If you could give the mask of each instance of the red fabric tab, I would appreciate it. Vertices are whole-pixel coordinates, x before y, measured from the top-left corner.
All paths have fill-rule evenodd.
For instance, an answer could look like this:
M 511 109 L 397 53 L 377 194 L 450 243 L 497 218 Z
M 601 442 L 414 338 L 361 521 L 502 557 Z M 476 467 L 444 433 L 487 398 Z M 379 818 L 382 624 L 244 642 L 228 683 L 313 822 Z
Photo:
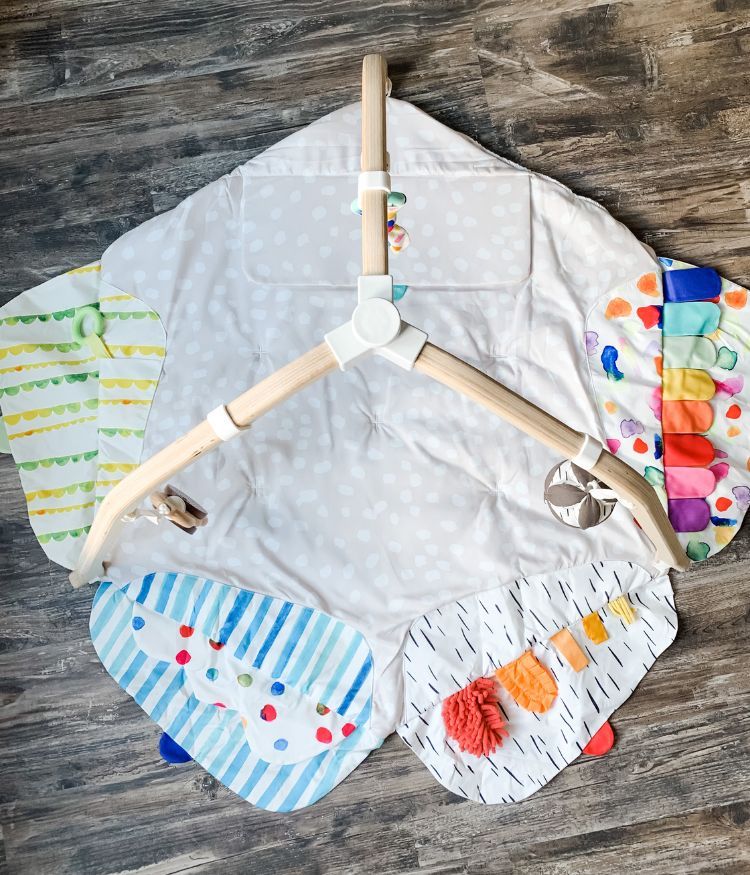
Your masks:
M 702 435 L 690 434 L 664 434 L 664 465 L 671 467 L 707 467 L 714 459 L 715 455 L 714 448 L 710 441 Z
M 612 725 L 607 720 L 592 737 L 588 743 L 583 749 L 583 753 L 592 756 L 601 756 L 607 753 L 613 747 L 614 741 L 614 735 Z

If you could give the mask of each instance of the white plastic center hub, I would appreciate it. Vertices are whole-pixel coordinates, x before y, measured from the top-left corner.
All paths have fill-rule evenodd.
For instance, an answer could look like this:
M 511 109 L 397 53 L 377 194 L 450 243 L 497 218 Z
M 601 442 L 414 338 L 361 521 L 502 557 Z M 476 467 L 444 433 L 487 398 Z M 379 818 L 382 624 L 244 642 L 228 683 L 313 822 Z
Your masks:
M 397 337 L 401 327 L 401 320 L 398 310 L 391 302 L 381 298 L 372 298 L 359 302 L 352 315 L 352 327 L 355 335 L 360 342 L 371 349 L 387 345 Z

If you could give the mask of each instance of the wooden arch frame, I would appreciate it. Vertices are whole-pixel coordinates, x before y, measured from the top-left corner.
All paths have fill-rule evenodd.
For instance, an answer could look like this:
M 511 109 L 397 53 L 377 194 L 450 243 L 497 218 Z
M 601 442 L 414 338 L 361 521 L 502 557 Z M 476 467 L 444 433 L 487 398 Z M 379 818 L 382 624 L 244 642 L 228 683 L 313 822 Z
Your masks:
M 70 579 L 74 588 L 101 577 L 108 546 L 116 536 L 124 516 L 132 512 L 155 489 L 222 441 L 208 420 L 202 422 L 154 455 L 123 479 L 102 501 Z M 583 447 L 586 437 L 485 374 L 437 346 L 426 342 L 413 365 L 415 369 L 469 398 L 569 460 L 575 458 Z M 657 495 L 645 479 L 623 461 L 604 450 L 589 471 L 615 491 L 626 502 L 655 548 L 655 561 L 683 571 L 690 564 Z M 244 428 L 294 394 L 340 367 L 328 343 L 322 343 L 244 392 L 225 406 L 233 425 Z M 388 82 L 386 61 L 381 55 L 367 55 L 363 62 L 362 97 L 362 171 L 387 171 L 385 100 Z M 359 198 L 362 211 L 362 275 L 387 275 L 388 271 L 388 246 L 386 228 L 387 192 L 383 190 L 364 190 Z

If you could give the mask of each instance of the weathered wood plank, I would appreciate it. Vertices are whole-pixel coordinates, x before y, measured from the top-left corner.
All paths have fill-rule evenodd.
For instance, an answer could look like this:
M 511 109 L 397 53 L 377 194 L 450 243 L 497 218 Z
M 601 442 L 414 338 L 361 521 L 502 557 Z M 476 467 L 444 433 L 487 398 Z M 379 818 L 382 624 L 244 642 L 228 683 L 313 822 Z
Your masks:
M 605 3 L 591 6 L 573 3 L 537 6 L 488 7 L 476 30 L 484 80 L 496 125 L 504 130 L 506 148 L 526 164 L 561 179 L 576 190 L 599 200 L 663 254 L 715 264 L 740 281 L 747 281 L 750 240 L 747 228 L 750 115 L 746 100 L 749 78 L 745 61 L 750 29 L 750 15 L 744 4 L 683 3 L 671 0 L 658 4 Z
M 395 93 L 486 145 L 599 200 L 662 253 L 713 264 L 738 281 L 750 282 L 749 75 L 750 8 L 743 0 L 591 3 L 586 0 L 425 0 L 366 4 L 346 1 L 192 0 L 6 0 L 0 19 L 0 93 L 5 135 L 0 146 L 0 215 L 3 222 L 0 300 L 70 267 L 92 260 L 116 237 L 320 115 L 358 97 L 359 57 L 372 48 L 387 52 Z M 750 785 L 749 649 L 750 531 L 743 533 L 720 556 L 675 580 L 681 628 L 677 639 L 614 719 L 619 744 L 605 760 L 578 761 L 532 799 L 511 808 L 481 808 L 443 791 L 399 739 L 391 739 L 331 794 L 309 810 L 282 817 L 251 809 L 194 765 L 166 767 L 155 752 L 159 731 L 101 669 L 88 638 L 87 619 L 92 591 L 70 591 L 64 571 L 48 563 L 29 529 L 14 465 L 0 457 L 0 805 L 5 861 L 0 855 L 0 873 L 231 872 L 318 873 L 536 873 L 749 871 L 747 828 Z

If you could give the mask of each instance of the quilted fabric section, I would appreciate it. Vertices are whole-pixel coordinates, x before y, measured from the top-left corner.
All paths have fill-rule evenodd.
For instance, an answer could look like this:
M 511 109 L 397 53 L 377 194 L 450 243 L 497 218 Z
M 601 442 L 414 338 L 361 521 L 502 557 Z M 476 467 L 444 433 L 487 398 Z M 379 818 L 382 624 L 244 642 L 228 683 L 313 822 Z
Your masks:
M 411 627 L 404 652 L 405 720 L 396 731 L 444 786 L 463 797 L 485 803 L 518 802 L 543 786 L 576 757 L 617 707 L 624 703 L 661 652 L 673 641 L 678 624 L 668 575 L 653 579 L 642 567 L 624 562 L 602 562 L 544 575 L 534 576 L 448 604 L 419 618 Z M 539 715 L 520 706 L 502 685 L 497 689 L 508 738 L 490 755 L 478 756 L 461 751 L 457 743 L 447 736 L 441 712 L 442 701 L 480 677 L 488 677 L 528 652 L 553 676 L 558 692 L 550 707 Z M 589 661 L 580 671 L 560 656 L 550 639 L 566 628 Z M 596 646 L 585 633 L 584 618 L 596 612 L 607 631 L 607 640 Z M 626 594 L 636 618 L 628 625 L 608 604 Z
M 121 587 L 105 581 L 98 590 L 91 617 L 91 638 L 106 669 L 164 731 L 215 777 L 247 801 L 271 811 L 290 811 L 310 804 L 329 791 L 382 742 L 368 730 L 372 703 L 372 656 L 361 633 L 323 613 L 286 601 L 184 573 L 153 573 Z
M 165 351 L 165 333 L 157 314 L 134 297 L 102 283 L 98 262 L 58 277 L 24 293 L 0 309 L 0 404 L 11 450 L 20 474 L 33 530 L 49 558 L 72 569 L 95 514 L 97 503 L 123 476 L 139 464 L 148 415 L 160 375 Z M 86 305 L 97 309 L 104 319 L 103 340 L 113 358 L 99 357 L 87 344 L 73 340 L 72 327 L 77 314 Z

